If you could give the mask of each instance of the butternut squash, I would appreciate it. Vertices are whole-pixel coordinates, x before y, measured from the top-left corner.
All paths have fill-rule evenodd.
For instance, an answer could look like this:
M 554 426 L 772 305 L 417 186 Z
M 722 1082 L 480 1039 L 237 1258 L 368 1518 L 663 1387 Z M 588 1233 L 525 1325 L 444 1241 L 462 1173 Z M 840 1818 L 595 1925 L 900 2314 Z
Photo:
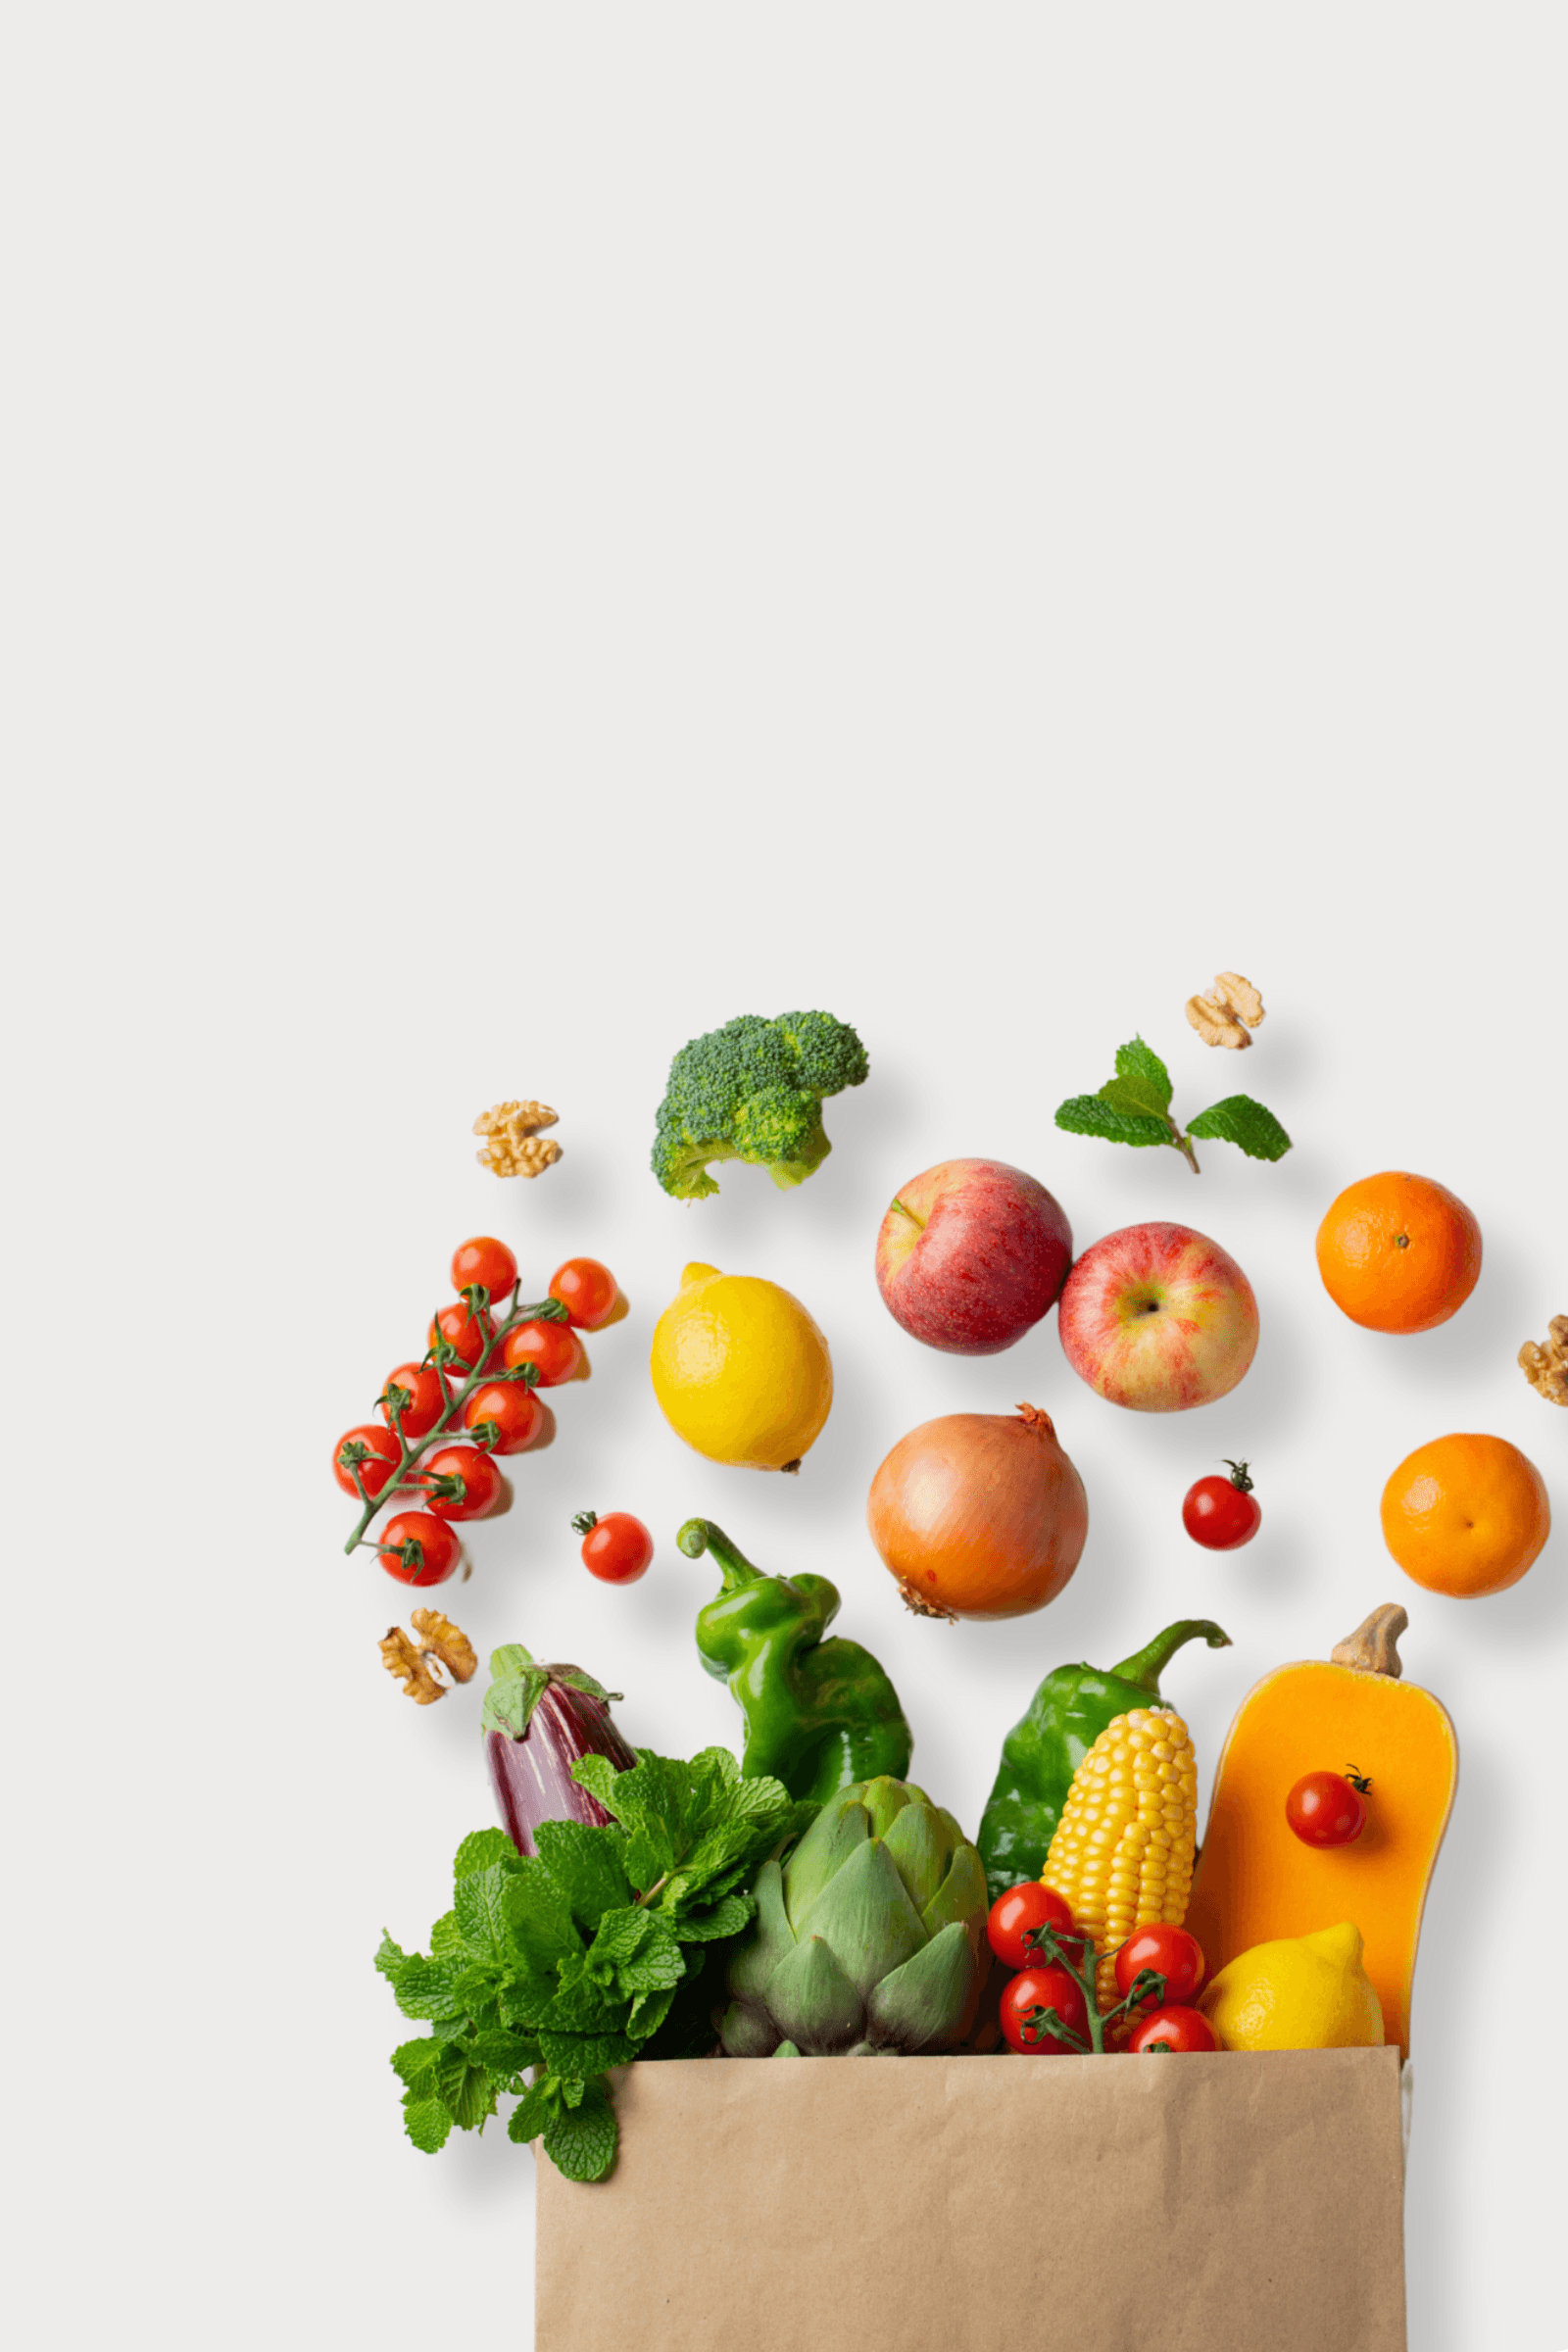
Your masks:
M 1241 1953 L 1268 1940 L 1307 1936 L 1341 1921 L 1354 1921 L 1364 1939 L 1364 1965 L 1383 2006 L 1385 2039 L 1408 2055 L 1411 1987 L 1425 1896 L 1452 1805 L 1457 1777 L 1457 1743 L 1449 1716 L 1431 1692 L 1403 1683 L 1396 1642 L 1409 1622 L 1402 1606 L 1379 1607 L 1326 1661 L 1311 1660 L 1283 1666 L 1260 1681 L 1238 1710 L 1221 1756 L 1185 1924 L 1201 1944 L 1211 1976 Z M 1352 1844 L 1337 1848 L 1310 1848 L 1287 1826 L 1286 1798 L 1294 1784 L 1309 1771 L 1353 1769 L 1370 1780 L 1367 1825 Z

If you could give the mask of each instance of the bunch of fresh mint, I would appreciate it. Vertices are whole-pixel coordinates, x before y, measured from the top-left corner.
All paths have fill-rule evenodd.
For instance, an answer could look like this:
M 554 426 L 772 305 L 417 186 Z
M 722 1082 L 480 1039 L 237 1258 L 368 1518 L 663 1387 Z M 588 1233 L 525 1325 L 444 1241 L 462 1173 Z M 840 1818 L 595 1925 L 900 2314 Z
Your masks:
M 642 1751 L 635 1768 L 620 1772 L 602 1754 L 580 1758 L 573 1773 L 614 1818 L 609 1827 L 551 1820 L 538 1825 L 538 1856 L 523 1858 L 499 1828 L 470 1834 L 455 1857 L 455 1905 L 431 1929 L 429 1956 L 404 1953 L 386 1935 L 375 1958 L 406 2017 L 430 2021 L 431 2033 L 401 2044 L 391 2061 L 404 2084 L 405 2128 L 417 2148 L 434 2153 L 456 2127 L 480 2130 L 502 2094 L 520 2094 L 507 2126 L 513 2140 L 542 2139 L 558 2170 L 574 2180 L 599 2180 L 613 2165 L 618 2133 L 604 2072 L 643 2055 L 696 2055 L 713 2042 L 707 2007 L 714 1947 L 743 1932 L 755 1913 L 750 1884 L 763 1860 L 809 1822 L 817 1807 L 796 1801 L 776 1779 L 743 1779 L 733 1754 L 715 1746 L 685 1763 Z
M 1185 1135 L 1170 1115 L 1172 1084 L 1166 1065 L 1139 1036 L 1116 1052 L 1114 1076 L 1095 1094 L 1070 1098 L 1056 1109 L 1055 1124 L 1064 1130 L 1141 1148 L 1167 1145 L 1181 1152 L 1195 1173 L 1200 1171 L 1191 1139 L 1226 1140 L 1256 1159 L 1277 1160 L 1291 1148 L 1291 1140 L 1272 1112 L 1248 1095 L 1230 1095 L 1191 1120 Z

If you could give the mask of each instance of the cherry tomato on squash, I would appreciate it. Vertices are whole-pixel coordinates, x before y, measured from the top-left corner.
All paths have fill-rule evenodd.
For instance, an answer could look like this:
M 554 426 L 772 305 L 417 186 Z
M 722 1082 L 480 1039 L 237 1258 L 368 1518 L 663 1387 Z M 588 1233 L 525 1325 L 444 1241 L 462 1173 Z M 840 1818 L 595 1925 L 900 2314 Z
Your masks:
M 1041 1954 L 1028 1942 L 1032 1933 L 1050 1926 L 1062 1935 L 1070 1935 L 1075 1925 L 1069 1904 L 1053 1888 L 1032 1880 L 1006 1889 L 990 1908 L 986 1930 L 992 1950 L 1006 1968 L 1023 1971 L 1038 1962 Z M 1080 1966 L 1083 1947 L 1081 1939 L 1074 1946 L 1074 1959 Z
M 567 1323 L 540 1320 L 522 1322 L 509 1332 L 503 1346 L 502 1358 L 505 1368 L 512 1369 L 529 1361 L 537 1367 L 539 1388 L 561 1385 L 573 1377 L 583 1362 L 584 1350 L 575 1331 Z
M 367 1450 L 358 1465 L 366 1495 L 375 1497 L 385 1488 L 400 1457 L 400 1448 L 390 1430 L 378 1424 L 366 1424 L 347 1431 L 333 1449 L 333 1465 L 336 1482 L 344 1492 L 358 1498 L 359 1493 L 353 1474 L 342 1458 L 344 1447 L 362 1446 Z
M 1190 2001 L 1201 1987 L 1205 1970 L 1204 1956 L 1196 1938 L 1180 1927 L 1157 1922 L 1137 1931 L 1118 1950 L 1114 1964 L 1116 1987 L 1123 1998 L 1128 1996 L 1141 1970 L 1153 1970 L 1165 1978 L 1164 2001 L 1175 2005 Z
M 413 1400 L 401 1408 L 401 1426 L 406 1437 L 412 1442 L 429 1433 L 440 1419 L 446 1404 L 439 1376 L 434 1369 L 409 1362 L 397 1366 L 387 1378 L 378 1407 L 390 1427 L 393 1413 L 387 1399 L 394 1386 Z
M 440 1447 L 420 1463 L 424 1509 L 446 1521 L 458 1521 L 479 1517 L 491 1508 L 501 1493 L 501 1476 L 491 1455 L 473 1446 L 455 1446 Z M 457 1493 L 442 1493 L 440 1488 L 456 1481 Z
M 598 1261 L 585 1257 L 568 1259 L 555 1271 L 549 1285 L 549 1295 L 566 1306 L 570 1322 L 579 1329 L 597 1330 L 612 1313 L 619 1296 L 618 1287 L 610 1269 Z
M 1229 1462 L 1232 1475 L 1229 1481 L 1214 1474 L 1198 1480 L 1189 1491 L 1183 1502 L 1183 1521 L 1189 1535 L 1203 1547 L 1219 1550 L 1236 1549 L 1250 1541 L 1260 1525 L 1261 1514 L 1245 1462 Z
M 1352 1766 L 1344 1776 L 1325 1770 L 1307 1773 L 1293 1786 L 1286 1799 L 1286 1817 L 1291 1830 L 1303 1842 L 1320 1848 L 1344 1846 L 1361 1836 L 1369 1812 L 1364 1799 L 1372 1785 L 1370 1780 L 1360 1776 Z
M 1200 2011 L 1188 2006 L 1174 2005 L 1158 2009 L 1142 2022 L 1128 2044 L 1130 2054 L 1147 2054 L 1156 2051 L 1192 2053 L 1217 2050 L 1219 2043 L 1212 2028 Z
M 453 1256 L 451 1272 L 454 1289 L 460 1293 L 475 1285 L 483 1285 L 492 1302 L 512 1289 L 518 1279 L 517 1263 L 514 1253 L 505 1244 L 491 1237 L 475 1237 L 459 1246 Z
M 650 1532 L 642 1522 L 630 1513 L 618 1512 L 600 1518 L 591 1511 L 574 1516 L 571 1527 L 582 1536 L 581 1556 L 590 1573 L 609 1584 L 625 1585 L 639 1580 L 652 1562 L 655 1549 Z
M 1002 1992 L 1000 2007 L 1001 2028 L 1011 2048 L 1026 2054 L 1059 2054 L 1075 2046 L 1056 2037 L 1043 2020 L 1030 2014 L 1037 2009 L 1054 2008 L 1065 2025 L 1087 2039 L 1087 2013 L 1082 1990 L 1067 1972 L 1059 1966 L 1034 1966 L 1014 1977 Z
M 533 1441 L 544 1422 L 544 1408 L 528 1388 L 520 1383 L 487 1383 L 474 1392 L 464 1411 L 465 1426 L 475 1434 L 475 1442 L 503 1455 L 520 1450 Z M 493 1441 L 479 1433 L 482 1424 L 493 1424 L 497 1433 Z
M 440 1584 L 451 1576 L 459 1563 L 461 1549 L 458 1538 L 446 1522 L 426 1512 L 412 1511 L 396 1514 L 376 1539 L 380 1563 L 389 1575 L 406 1584 L 422 1587 Z

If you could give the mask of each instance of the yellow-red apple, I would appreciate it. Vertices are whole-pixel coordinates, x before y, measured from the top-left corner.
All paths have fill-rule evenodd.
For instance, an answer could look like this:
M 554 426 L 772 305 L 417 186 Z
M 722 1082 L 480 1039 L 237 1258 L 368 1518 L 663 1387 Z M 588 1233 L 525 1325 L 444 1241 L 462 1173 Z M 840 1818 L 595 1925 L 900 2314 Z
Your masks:
M 1258 1335 L 1257 1305 L 1247 1276 L 1224 1249 L 1188 1226 L 1154 1221 L 1112 1232 L 1086 1251 L 1069 1273 L 1060 1298 L 1057 1329 L 1072 1368 L 1103 1398 L 1132 1409 L 1152 1412 L 1178 1411 L 1210 1402 L 1235 1389 L 1252 1361 Z
M 1037 1180 L 1013 1166 L 988 1159 L 966 1158 L 940 1163 L 903 1186 L 879 1228 L 875 1271 L 883 1299 L 899 1324 L 913 1337 L 939 1349 L 972 1355 L 996 1353 L 1009 1347 L 1047 1312 L 1059 1292 L 1073 1253 L 1069 1223 L 1057 1200 Z

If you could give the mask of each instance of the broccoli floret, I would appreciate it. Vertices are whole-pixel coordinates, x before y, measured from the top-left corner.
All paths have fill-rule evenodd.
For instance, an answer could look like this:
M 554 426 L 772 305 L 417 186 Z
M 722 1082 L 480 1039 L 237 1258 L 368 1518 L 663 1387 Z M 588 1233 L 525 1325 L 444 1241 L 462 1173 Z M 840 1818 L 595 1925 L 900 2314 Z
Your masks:
M 688 1043 L 674 1057 L 658 1118 L 651 1165 L 664 1191 L 679 1199 L 698 1200 L 719 1190 L 707 1168 L 710 1162 L 737 1158 L 765 1166 L 781 1189 L 799 1185 L 816 1169 L 831 1148 L 820 1118 L 821 1100 L 866 1079 L 867 1055 L 856 1030 L 822 1011 L 802 1011 L 767 1019 L 747 1014 Z

